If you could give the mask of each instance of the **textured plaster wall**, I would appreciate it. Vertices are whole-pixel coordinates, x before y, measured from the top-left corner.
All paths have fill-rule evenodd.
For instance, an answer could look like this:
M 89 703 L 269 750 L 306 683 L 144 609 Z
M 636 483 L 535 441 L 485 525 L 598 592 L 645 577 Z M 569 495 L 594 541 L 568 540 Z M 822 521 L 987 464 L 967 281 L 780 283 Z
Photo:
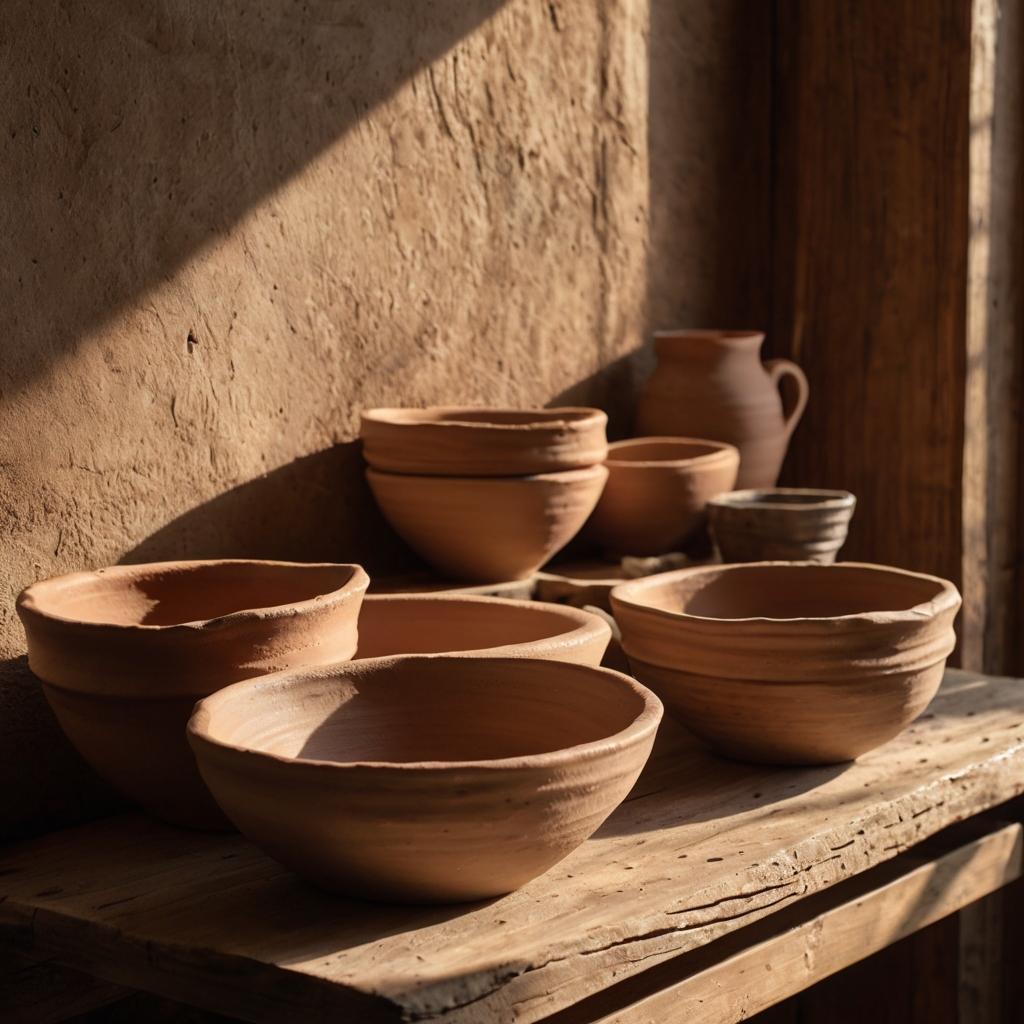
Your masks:
M 51 0 L 8 0 L 0 10 L 0 186 L 0 529 L 0 765 L 9 781 L 0 795 L 0 835 L 17 835 L 109 809 L 117 803 L 66 744 L 27 670 L 13 599 L 33 579 L 121 561 L 222 555 L 360 561 L 374 573 L 416 564 L 378 514 L 364 484 L 357 442 L 359 408 L 384 404 L 585 402 L 607 406 L 621 435 L 648 361 L 640 351 L 647 323 L 715 316 L 723 305 L 719 256 L 707 256 L 714 211 L 728 206 L 719 168 L 749 127 L 720 99 L 742 93 L 746 79 L 728 53 L 751 45 L 750 19 L 739 2 L 644 0 L 358 0 L 257 0 L 68 3 Z M 728 228 L 748 250 L 760 243 L 756 219 Z M 660 33 L 647 52 L 650 21 Z

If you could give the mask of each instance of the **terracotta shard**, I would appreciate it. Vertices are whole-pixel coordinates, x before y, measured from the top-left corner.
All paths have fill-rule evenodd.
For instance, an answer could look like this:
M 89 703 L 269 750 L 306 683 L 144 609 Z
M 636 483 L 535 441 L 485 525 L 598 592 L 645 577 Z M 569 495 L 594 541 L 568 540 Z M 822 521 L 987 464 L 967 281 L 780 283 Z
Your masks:
M 444 407 L 422 409 L 374 409 L 363 412 L 361 430 L 364 456 L 372 468 L 385 472 L 445 476 L 511 476 L 553 472 L 586 467 L 605 460 L 607 415 L 596 409 L 571 407 L 547 409 L 501 409 Z
M 353 897 L 396 902 L 439 903 L 482 899 L 510 892 L 550 868 L 591 835 L 628 793 L 649 755 L 662 712 L 659 699 L 633 679 L 611 670 L 545 660 L 431 657 L 399 657 L 356 661 L 339 668 L 286 674 L 238 683 L 201 701 L 189 725 L 189 736 L 203 776 L 225 811 L 245 835 L 274 858 L 324 888 Z
M 737 491 L 719 495 L 708 502 L 710 529 L 724 562 L 729 563 L 781 560 L 810 561 L 826 564 L 834 562 L 839 550 L 845 542 L 856 504 L 855 496 L 845 491 L 785 488 Z
M 771 562 L 685 569 L 624 583 L 611 591 L 611 601 L 634 675 L 660 695 L 673 716 L 725 755 L 748 761 L 785 764 L 822 764 L 850 760 L 891 739 L 923 711 L 939 686 L 946 659 L 955 646 L 953 623 L 961 596 L 949 581 L 892 568 L 857 563 L 821 564 Z
M 808 383 L 800 367 L 787 360 L 760 361 L 759 353 L 765 335 L 756 331 L 678 330 L 655 333 L 658 365 L 641 392 L 636 427 L 637 435 L 666 435 L 707 438 L 736 445 L 741 455 L 736 487 L 741 489 L 774 487 L 792 434 L 805 408 L 808 395 Z M 778 386 L 786 379 L 793 381 L 785 406 Z
M 445 654 L 464 656 L 539 658 L 599 666 L 611 637 L 611 627 L 600 616 L 577 608 L 542 602 L 475 596 L 409 594 L 365 597 L 360 613 L 358 659 L 405 654 Z
M 587 535 L 602 546 L 609 557 L 658 555 L 680 550 L 706 521 L 706 505 L 709 498 L 733 488 L 739 465 L 739 453 L 735 447 L 725 443 L 688 438 L 646 437 L 612 443 L 605 463 L 609 477 L 597 506 L 586 526 Z
M 185 738 L 185 727 L 196 700 L 236 681 L 283 670 L 330 664 L 351 657 L 356 652 L 358 611 L 369 580 L 360 566 L 227 560 L 170 562 L 115 567 L 63 576 L 31 585 L 18 597 L 17 608 L 28 638 L 29 662 L 66 734 L 90 765 L 116 789 L 165 821 L 194 828 L 231 828 L 202 782 Z
M 454 477 L 416 476 L 367 470 L 367 480 L 384 515 L 402 538 L 445 578 L 476 583 L 487 583 L 526 578 L 554 555 L 579 531 L 596 505 L 609 473 L 602 464 L 582 469 L 520 477 Z

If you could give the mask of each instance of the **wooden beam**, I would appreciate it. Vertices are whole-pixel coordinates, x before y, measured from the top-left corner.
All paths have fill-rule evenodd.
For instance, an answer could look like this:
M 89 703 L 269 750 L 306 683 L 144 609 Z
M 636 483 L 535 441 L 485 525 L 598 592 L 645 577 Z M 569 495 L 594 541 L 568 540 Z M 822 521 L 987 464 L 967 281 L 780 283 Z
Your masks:
M 967 260 L 968 122 L 971 0 L 836 0 L 827 4 L 777 0 L 775 97 L 774 354 L 796 359 L 809 376 L 812 398 L 795 434 L 783 479 L 788 484 L 845 488 L 857 494 L 858 506 L 842 558 L 878 562 L 937 574 L 959 583 L 961 576 L 961 509 Z
M 601 1002 L 615 999 L 615 989 L 596 998 L 589 1004 L 548 1019 L 550 1024 L 733 1024 L 789 997 L 1001 888 L 1021 875 L 1024 831 L 1019 823 L 999 825 L 971 821 L 952 828 L 897 859 L 806 900 L 740 932 L 655 970 L 649 984 L 661 984 L 672 971 L 679 980 L 609 1013 L 587 1013 Z M 934 1006 L 927 1014 L 932 1024 L 940 1019 Z

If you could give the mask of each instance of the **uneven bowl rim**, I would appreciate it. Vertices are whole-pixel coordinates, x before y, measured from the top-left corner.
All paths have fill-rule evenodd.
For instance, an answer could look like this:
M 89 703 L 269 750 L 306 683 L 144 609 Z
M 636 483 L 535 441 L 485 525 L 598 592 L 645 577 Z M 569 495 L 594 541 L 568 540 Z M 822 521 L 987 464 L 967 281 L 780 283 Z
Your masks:
M 365 471 L 368 480 L 377 477 L 407 481 L 442 481 L 499 485 L 508 486 L 526 482 L 557 483 L 586 482 L 609 472 L 602 461 L 586 466 L 533 474 L 500 476 L 442 475 L 402 473 L 376 469 L 370 464 Z
M 816 512 L 823 510 L 838 510 L 855 508 L 857 501 L 856 496 L 849 491 L 812 488 L 754 488 L 724 492 L 709 499 L 707 505 L 732 511 L 758 510 L 773 511 L 771 510 Z M 774 502 L 747 500 L 746 496 L 766 493 L 786 495 L 792 494 L 817 495 L 823 496 L 819 502 Z
M 642 740 L 658 729 L 665 707 L 655 693 L 632 677 L 612 669 L 539 659 L 503 658 L 454 658 L 443 654 L 433 655 L 396 655 L 352 661 L 305 671 L 286 671 L 240 681 L 223 688 L 197 702 L 186 729 L 190 743 L 204 743 L 223 751 L 267 760 L 280 765 L 344 771 L 371 769 L 389 772 L 432 772 L 535 770 L 552 769 L 570 763 L 614 753 Z M 643 710 L 625 729 L 601 739 L 538 754 L 496 759 L 457 761 L 423 761 L 411 762 L 361 761 L 343 762 L 285 756 L 225 742 L 210 735 L 208 729 L 211 710 L 237 696 L 244 690 L 258 689 L 294 680 L 301 681 L 335 677 L 354 667 L 362 671 L 370 671 L 406 661 L 435 661 L 441 659 L 460 662 L 463 666 L 474 662 L 501 663 L 520 668 L 535 662 L 546 666 L 559 665 L 570 671 L 596 672 L 623 682 L 643 700 Z
M 733 444 L 700 438 L 665 436 L 651 436 L 631 438 L 609 443 L 605 465 L 632 468 L 660 468 L 671 469 L 695 467 L 707 468 L 718 462 L 730 462 L 734 459 L 739 462 L 739 450 Z M 699 445 L 711 449 L 703 454 L 686 458 L 642 460 L 623 460 L 614 458 L 614 451 L 651 443 L 678 443 L 682 444 Z
M 467 649 L 463 651 L 449 651 L 442 654 L 455 657 L 479 656 L 484 652 L 503 652 L 530 644 L 542 644 L 553 642 L 576 644 L 589 639 L 595 639 L 606 631 L 610 641 L 612 633 L 611 628 L 602 618 L 581 608 L 549 601 L 525 600 L 486 595 L 404 593 L 406 594 L 367 594 L 363 600 L 363 608 L 368 602 L 373 605 L 388 603 L 424 601 L 507 607 L 550 614 L 554 612 L 561 615 L 574 624 L 573 628 L 540 640 L 524 642 L 520 644 L 506 644 L 496 647 Z M 374 659 L 356 657 L 351 660 L 365 661 Z M 516 661 L 531 660 L 551 660 L 515 658 Z M 495 654 L 494 657 L 511 657 L 504 654 Z M 441 653 L 421 656 L 442 656 Z M 595 627 L 599 623 L 605 630 Z M 400 655 L 386 656 L 379 657 L 397 657 Z
M 94 570 L 86 570 L 38 581 L 23 589 L 15 602 L 19 614 L 25 612 L 41 619 L 88 629 L 119 630 L 127 632 L 149 632 L 167 634 L 175 630 L 195 631 L 256 619 L 273 619 L 291 616 L 296 611 L 308 611 L 326 607 L 367 590 L 370 578 L 360 564 L 352 563 L 307 563 L 253 559 L 183 559 L 169 561 L 109 566 Z M 154 624 L 101 622 L 72 618 L 42 609 L 38 603 L 38 594 L 55 584 L 73 581 L 77 577 L 87 577 L 109 573 L 113 576 L 130 576 L 139 570 L 159 570 L 174 566 L 216 566 L 237 564 L 297 568 L 348 568 L 352 571 L 342 587 L 311 598 L 286 604 L 244 609 L 207 619 L 201 619 L 163 625 Z
M 708 339 L 727 342 L 737 342 L 746 341 L 753 337 L 758 337 L 762 343 L 765 337 L 765 331 L 758 329 L 726 328 L 680 328 L 658 330 L 653 333 L 653 337 L 657 340 L 666 339 Z
M 368 422 L 395 428 L 412 430 L 423 427 L 457 428 L 510 433 L 527 433 L 561 426 L 586 429 L 592 426 L 602 426 L 607 424 L 607 414 L 597 408 L 569 406 L 546 408 L 524 408 L 477 406 L 428 406 L 421 408 L 397 407 L 380 407 L 360 411 L 361 422 Z M 514 424 L 491 423 L 468 420 L 450 420 L 428 419 L 413 423 L 395 414 L 426 413 L 442 413 L 527 413 L 550 414 L 550 418 L 541 418 L 534 422 Z
M 953 583 L 940 577 L 872 563 L 846 562 L 823 564 L 810 561 L 775 561 L 707 565 L 684 568 L 625 582 L 613 588 L 610 593 L 610 600 L 621 604 L 632 611 L 674 621 L 712 624 L 728 629 L 751 624 L 835 623 L 843 624 L 865 623 L 876 624 L 912 623 L 935 618 L 945 611 L 958 609 L 962 600 L 958 590 Z M 768 566 L 804 567 L 825 571 L 841 571 L 846 568 L 867 569 L 940 584 L 940 592 L 932 599 L 907 608 L 887 611 L 861 612 L 838 616 L 810 616 L 779 618 L 756 616 L 741 618 L 722 618 L 696 615 L 652 607 L 634 600 L 633 594 L 669 581 L 714 572 L 729 572 Z

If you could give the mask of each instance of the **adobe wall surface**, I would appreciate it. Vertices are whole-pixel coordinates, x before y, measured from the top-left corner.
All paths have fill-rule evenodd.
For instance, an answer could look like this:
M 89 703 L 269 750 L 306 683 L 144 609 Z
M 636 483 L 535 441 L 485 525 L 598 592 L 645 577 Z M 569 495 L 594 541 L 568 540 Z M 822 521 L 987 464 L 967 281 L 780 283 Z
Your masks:
M 649 317 L 658 324 L 700 320 L 728 309 L 730 288 L 755 308 L 760 292 L 736 285 L 756 262 L 751 255 L 768 220 L 755 201 L 753 219 L 731 222 L 707 257 L 717 210 L 732 209 L 720 173 L 758 115 L 746 107 L 749 75 L 733 58 L 767 49 L 738 4 L 655 0 L 170 0 L 152 8 L 123 0 L 69 6 L 51 0 L 10 0 L 0 14 L 5 132 L 0 136 L 0 838 L 89 816 L 117 805 L 62 737 L 29 672 L 12 603 L 33 579 L 122 561 L 239 556 L 362 562 L 373 573 L 416 564 L 382 520 L 362 480 L 357 414 L 364 406 L 444 403 L 542 405 L 556 401 L 606 405 L 616 433 L 626 432 L 636 388 L 650 364 L 641 348 Z M 719 254 L 738 240 L 747 270 L 736 270 Z M 764 149 L 741 172 L 758 183 Z

